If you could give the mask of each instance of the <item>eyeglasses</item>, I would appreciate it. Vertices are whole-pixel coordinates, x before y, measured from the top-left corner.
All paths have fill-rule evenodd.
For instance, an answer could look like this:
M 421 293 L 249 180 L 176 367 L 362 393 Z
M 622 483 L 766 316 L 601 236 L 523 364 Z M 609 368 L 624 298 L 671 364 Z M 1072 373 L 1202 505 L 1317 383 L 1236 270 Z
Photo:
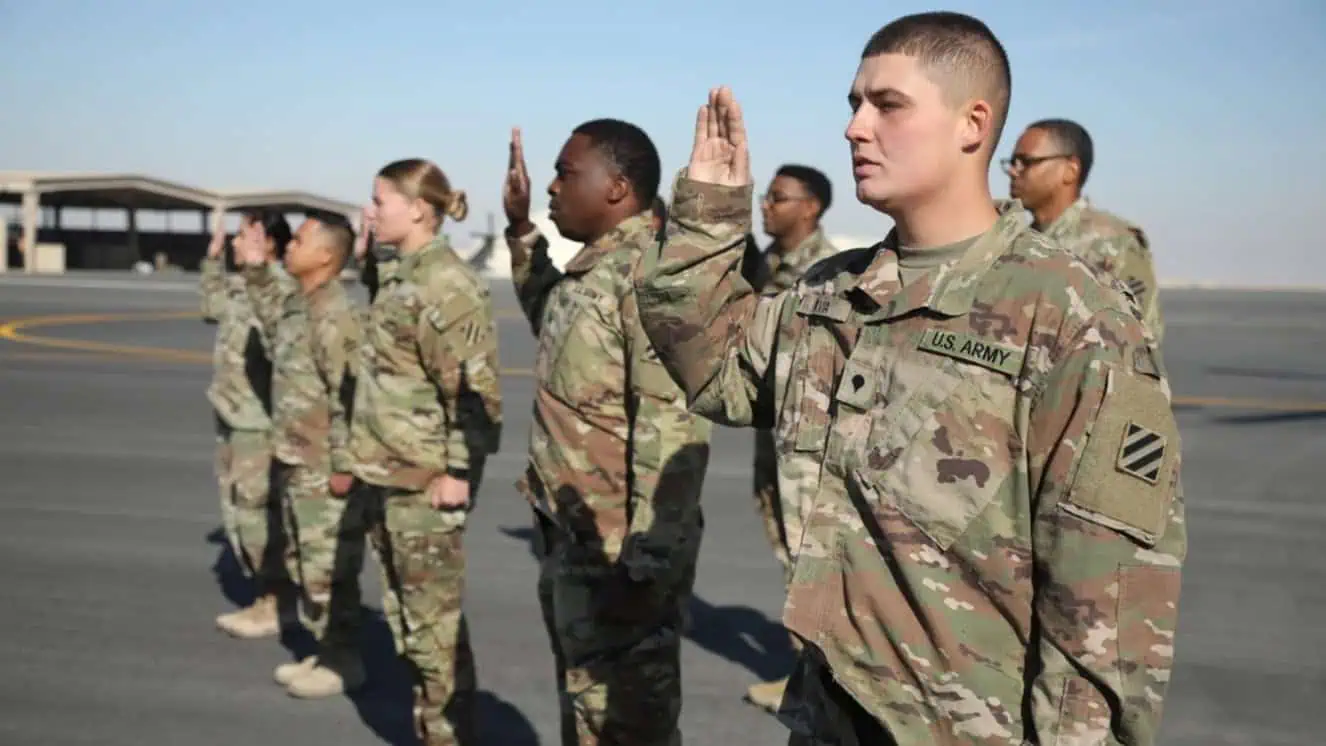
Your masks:
M 780 204 L 785 202 L 798 201 L 804 201 L 810 198 L 803 196 L 791 196 L 772 193 L 766 193 L 761 196 L 761 202 L 769 204 Z
M 1063 158 L 1072 158 L 1073 156 L 1069 154 L 1057 154 L 1035 157 L 1016 154 L 1010 158 L 1002 159 L 1000 162 L 1002 168 L 1006 173 L 1010 173 L 1015 170 L 1021 171 L 1043 162 Z

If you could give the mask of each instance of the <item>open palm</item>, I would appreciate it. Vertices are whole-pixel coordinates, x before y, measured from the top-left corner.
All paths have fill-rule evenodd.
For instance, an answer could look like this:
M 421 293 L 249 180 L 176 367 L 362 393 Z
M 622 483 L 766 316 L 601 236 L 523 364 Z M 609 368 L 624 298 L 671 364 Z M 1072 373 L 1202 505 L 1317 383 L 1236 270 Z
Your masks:
M 752 183 L 747 137 L 740 107 L 729 88 L 725 86 L 710 90 L 708 101 L 697 113 L 695 137 L 687 176 L 694 181 L 732 187 L 743 186 Z

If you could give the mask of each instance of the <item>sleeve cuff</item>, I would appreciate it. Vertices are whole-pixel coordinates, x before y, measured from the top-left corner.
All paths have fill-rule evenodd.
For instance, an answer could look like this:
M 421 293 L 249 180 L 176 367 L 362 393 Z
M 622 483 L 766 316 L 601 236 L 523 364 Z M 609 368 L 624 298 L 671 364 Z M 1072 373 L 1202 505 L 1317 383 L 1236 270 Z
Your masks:
M 674 180 L 672 204 L 668 214 L 672 220 L 710 224 L 719 223 L 733 224 L 744 233 L 748 231 L 752 218 L 752 206 L 753 184 L 734 187 L 705 183 L 691 180 L 687 175 L 687 169 L 682 168 Z

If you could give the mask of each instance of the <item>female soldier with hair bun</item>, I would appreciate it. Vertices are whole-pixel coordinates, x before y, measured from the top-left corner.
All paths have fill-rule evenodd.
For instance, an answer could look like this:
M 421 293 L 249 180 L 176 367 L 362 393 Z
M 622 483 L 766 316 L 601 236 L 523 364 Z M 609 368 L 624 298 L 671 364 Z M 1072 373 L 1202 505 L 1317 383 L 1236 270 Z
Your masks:
M 354 499 L 361 501 L 386 577 L 384 607 L 399 651 L 415 672 L 415 724 L 421 742 L 429 746 L 471 743 L 474 737 L 477 676 L 462 607 L 465 561 L 461 536 L 480 483 L 486 456 L 498 449 L 501 425 L 496 329 L 487 284 L 453 250 L 440 230 L 445 216 L 462 221 L 469 211 L 464 191 L 454 190 L 438 166 L 420 158 L 391 162 L 377 173 L 369 215 L 376 241 L 395 247 L 398 258 L 382 275 L 370 312 L 353 414 L 351 446 L 359 488 Z

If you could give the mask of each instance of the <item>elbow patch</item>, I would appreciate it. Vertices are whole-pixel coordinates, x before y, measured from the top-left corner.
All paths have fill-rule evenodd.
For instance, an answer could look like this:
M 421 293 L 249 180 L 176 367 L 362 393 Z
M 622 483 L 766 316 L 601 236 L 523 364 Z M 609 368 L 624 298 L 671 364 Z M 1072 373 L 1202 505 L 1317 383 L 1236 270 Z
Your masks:
M 1180 445 L 1169 399 L 1159 379 L 1110 368 L 1105 391 L 1089 433 L 1072 486 L 1061 507 L 1079 517 L 1125 534 L 1150 547 L 1164 534 L 1174 493 Z

